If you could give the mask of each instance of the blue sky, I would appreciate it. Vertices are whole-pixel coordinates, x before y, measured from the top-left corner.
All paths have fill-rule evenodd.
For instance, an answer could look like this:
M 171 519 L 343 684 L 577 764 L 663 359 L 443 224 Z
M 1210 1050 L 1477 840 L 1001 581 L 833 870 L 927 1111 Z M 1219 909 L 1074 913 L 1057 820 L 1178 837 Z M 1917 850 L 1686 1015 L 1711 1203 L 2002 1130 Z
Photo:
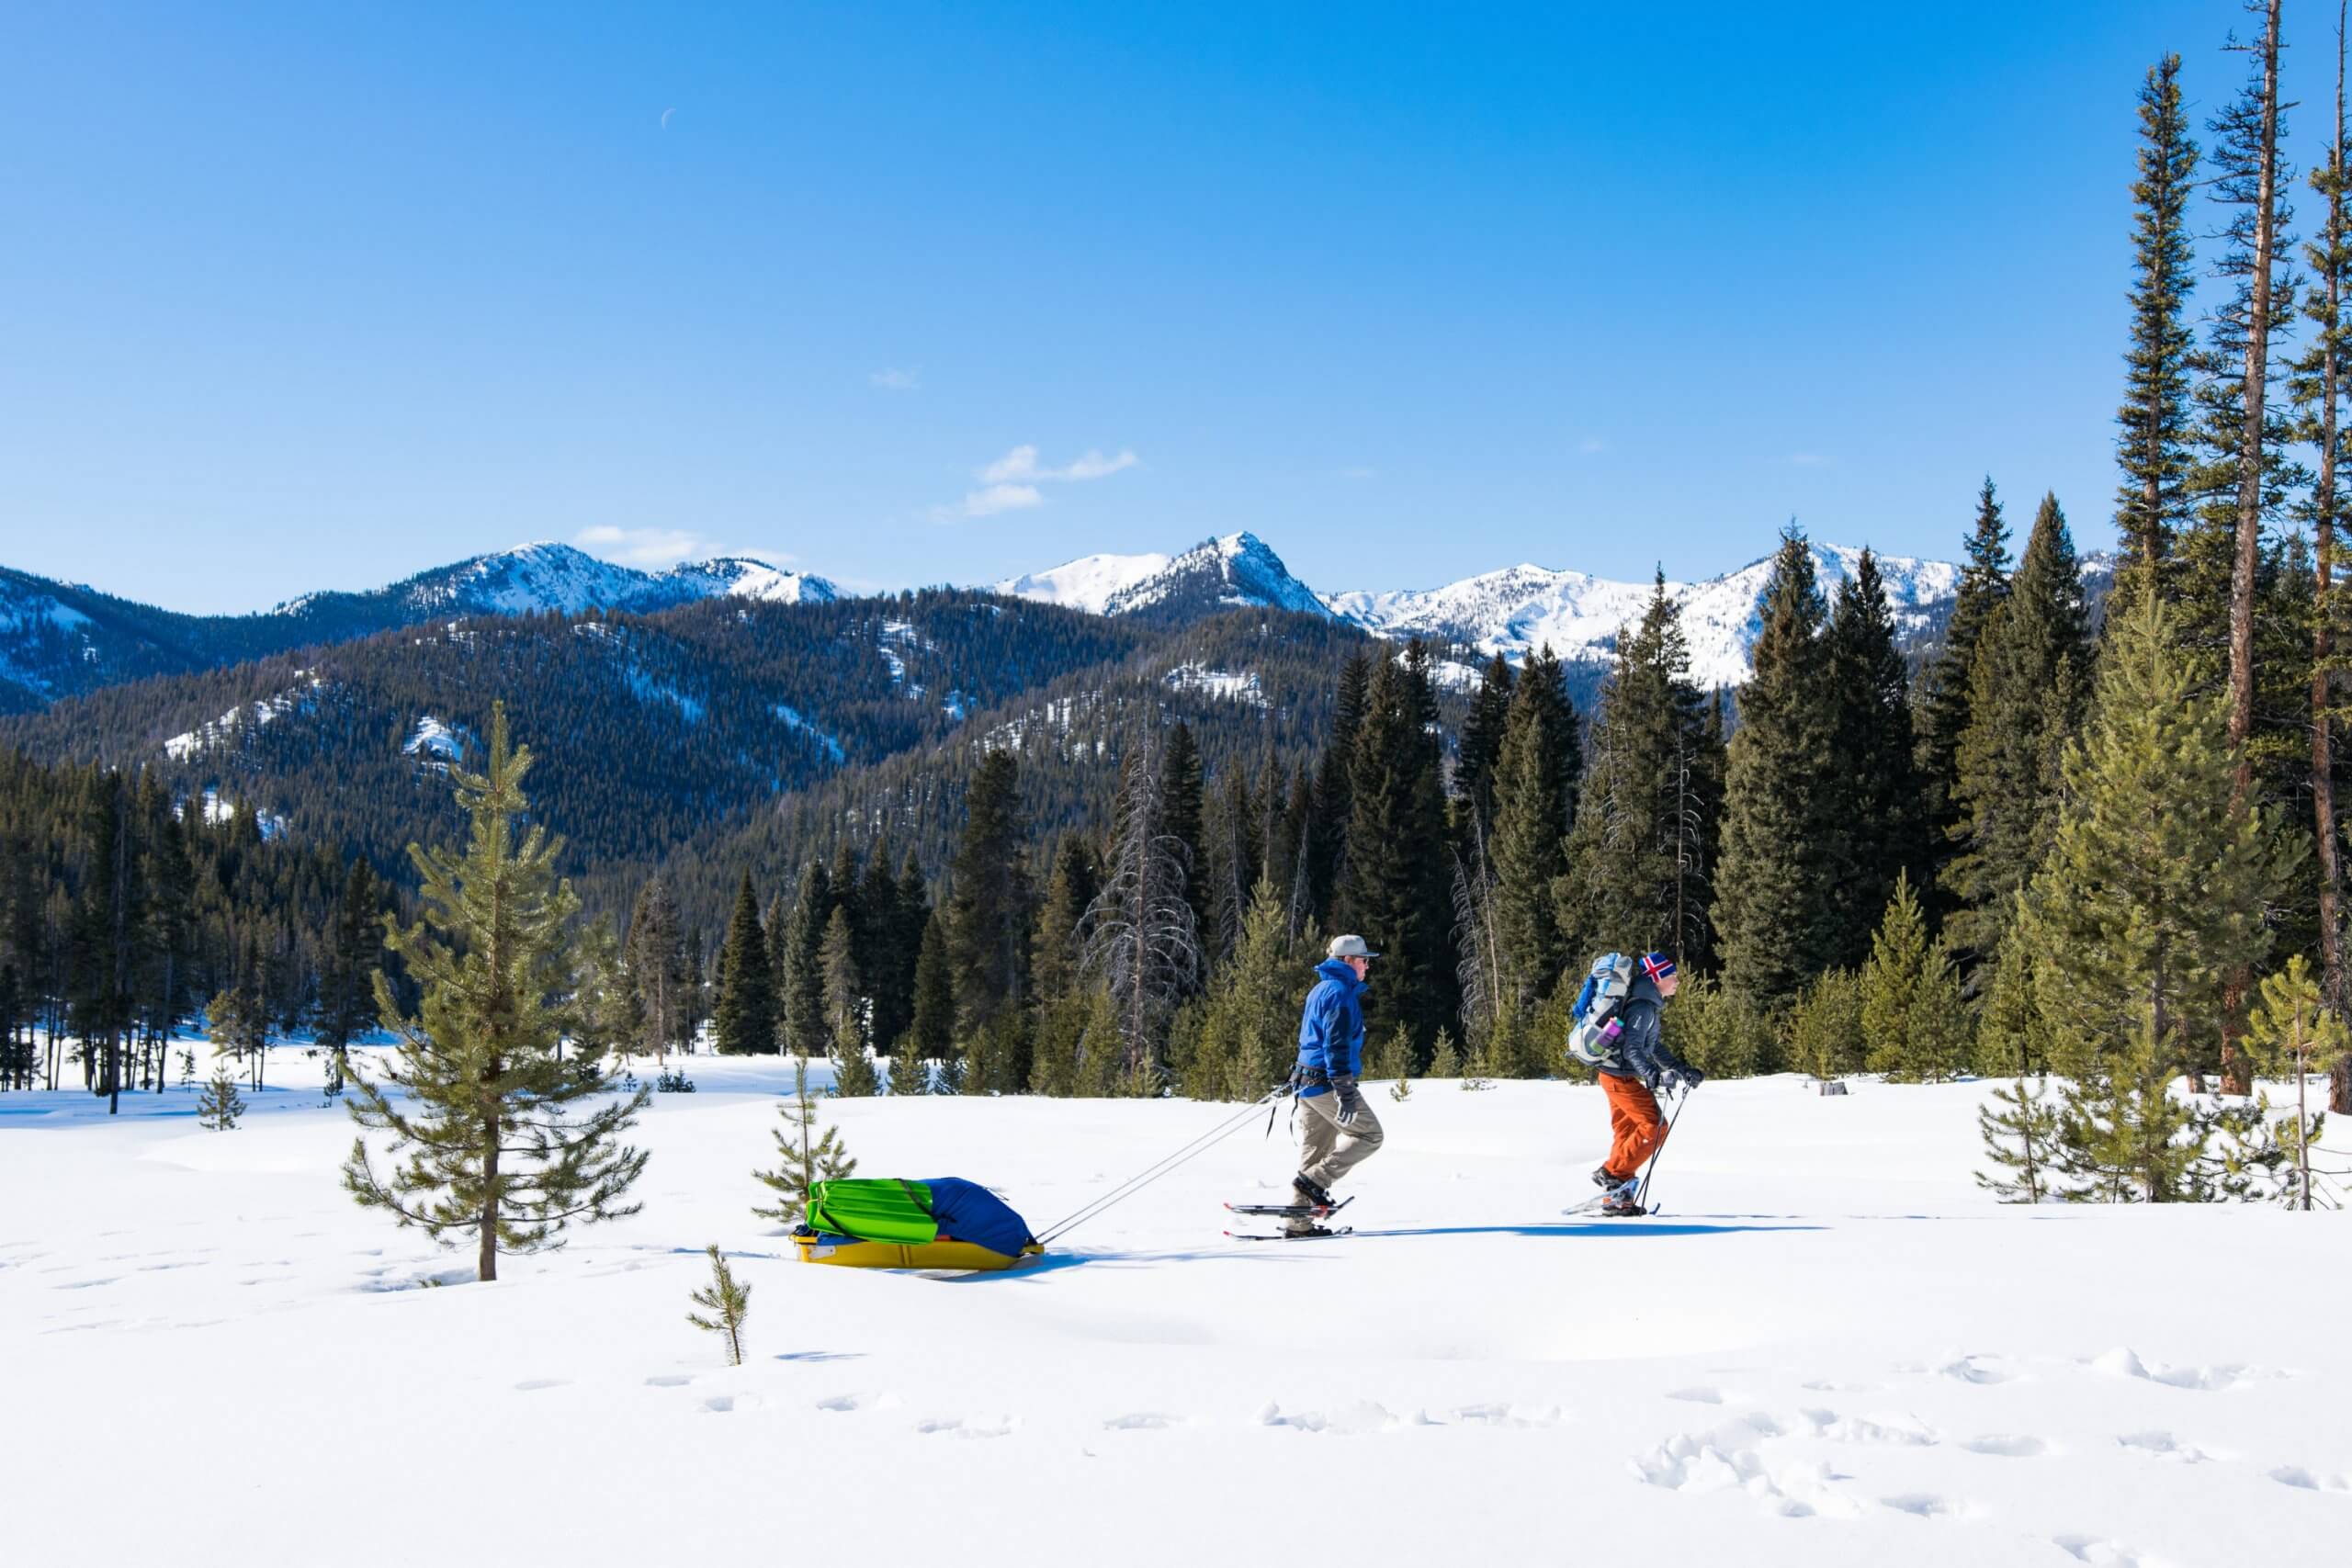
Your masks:
M 1525 559 L 1620 576 L 1707 576 L 1763 554 L 1791 515 L 1819 538 L 1951 557 L 1988 470 L 2019 515 L 2053 488 L 2086 547 L 2109 542 L 2136 84 L 2160 52 L 2181 51 L 2200 121 L 2242 79 L 2223 36 L 2252 26 L 2229 0 L 1877 6 L 403 6 L 20 4 L 0 11 L 0 562 L 191 611 L 247 610 L 318 587 L 362 587 L 530 537 L 584 542 L 618 559 L 747 550 L 861 585 L 983 581 L 1091 551 L 1166 548 L 1249 527 L 1320 588 L 1423 586 Z M 2307 164 L 2332 93 L 2333 14 L 2288 6 L 2297 149 Z

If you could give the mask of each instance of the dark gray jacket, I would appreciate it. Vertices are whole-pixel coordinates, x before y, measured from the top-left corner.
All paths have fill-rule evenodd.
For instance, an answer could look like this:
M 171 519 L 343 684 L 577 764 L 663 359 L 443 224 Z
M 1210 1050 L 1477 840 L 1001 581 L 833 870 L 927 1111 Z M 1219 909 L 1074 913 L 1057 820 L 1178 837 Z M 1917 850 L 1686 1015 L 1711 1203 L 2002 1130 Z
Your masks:
M 1638 1078 L 1654 1089 L 1666 1070 L 1688 1074 L 1690 1066 L 1663 1043 L 1658 1019 L 1664 999 L 1652 980 L 1637 973 L 1624 1001 L 1620 1004 L 1615 1015 L 1622 1026 L 1612 1059 L 1597 1069 L 1611 1077 Z

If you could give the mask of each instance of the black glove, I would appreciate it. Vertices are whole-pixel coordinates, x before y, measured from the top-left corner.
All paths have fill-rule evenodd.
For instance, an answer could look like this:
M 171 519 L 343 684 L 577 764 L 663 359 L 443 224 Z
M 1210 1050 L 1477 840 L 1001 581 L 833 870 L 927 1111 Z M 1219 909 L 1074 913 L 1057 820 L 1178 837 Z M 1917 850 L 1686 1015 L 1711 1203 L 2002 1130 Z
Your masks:
M 1648 1086 L 1654 1095 L 1672 1095 L 1678 1086 L 1679 1079 L 1674 1069 L 1661 1067 Z
M 1686 1092 L 1698 1087 L 1705 1081 L 1707 1075 L 1701 1069 L 1695 1066 L 1688 1066 L 1681 1070 L 1679 1077 L 1681 1087 Z
M 1340 1100 L 1336 1122 L 1342 1127 L 1351 1126 L 1364 1112 L 1365 1108 L 1357 1078 L 1348 1074 L 1331 1077 L 1330 1085 Z

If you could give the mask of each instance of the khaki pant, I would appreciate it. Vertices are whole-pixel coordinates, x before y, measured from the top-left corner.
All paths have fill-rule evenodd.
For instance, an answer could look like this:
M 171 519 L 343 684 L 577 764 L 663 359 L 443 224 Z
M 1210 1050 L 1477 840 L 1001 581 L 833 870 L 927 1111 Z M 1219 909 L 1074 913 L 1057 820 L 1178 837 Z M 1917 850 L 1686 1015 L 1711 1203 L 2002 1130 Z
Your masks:
M 1366 1098 L 1355 1121 L 1344 1129 L 1338 1123 L 1339 1097 L 1336 1091 L 1296 1100 L 1301 1122 L 1300 1174 L 1329 1191 L 1351 1169 L 1377 1151 L 1383 1141 L 1383 1130 Z

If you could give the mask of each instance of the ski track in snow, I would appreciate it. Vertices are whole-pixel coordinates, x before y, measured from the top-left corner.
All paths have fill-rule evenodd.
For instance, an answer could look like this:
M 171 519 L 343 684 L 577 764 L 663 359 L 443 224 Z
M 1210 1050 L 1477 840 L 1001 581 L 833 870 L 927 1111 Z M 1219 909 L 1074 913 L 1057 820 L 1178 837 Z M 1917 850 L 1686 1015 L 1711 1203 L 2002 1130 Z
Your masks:
M 1007 1276 L 808 1269 L 749 1207 L 788 1065 L 696 1057 L 697 1095 L 657 1097 L 637 1135 L 652 1152 L 641 1213 L 473 1283 L 470 1261 L 350 1206 L 334 1175 L 352 1134 L 289 1050 L 233 1134 L 197 1131 L 187 1091 L 127 1098 L 116 1122 L 83 1094 L 0 1096 L 0 1183 L 31 1193 L 0 1242 L 0 1332 L 38 1352 L 12 1363 L 9 1408 L 53 1452 L 107 1451 L 141 1477 L 142 1504 L 95 1536 L 71 1489 L 0 1481 L 26 1562 L 413 1562 L 407 1533 L 347 1534 L 348 1484 L 425 1450 L 454 1469 L 507 1465 L 539 1502 L 527 1521 L 465 1505 L 446 1522 L 504 1560 L 644 1564 L 691 1555 L 696 1542 L 778 1539 L 827 1563 L 904 1562 L 915 1540 L 871 1516 L 1051 1527 L 978 1529 L 957 1553 L 983 1565 L 1092 1561 L 1116 1538 L 1124 1562 L 1261 1562 L 1314 1553 L 1336 1508 L 1370 1562 L 1610 1561 L 1736 1565 L 2082 1563 L 2160 1568 L 2332 1556 L 2352 1534 L 2352 1357 L 2315 1325 L 2259 1330 L 2179 1286 L 2185 1252 L 2221 1280 L 2276 1275 L 2284 1247 L 2316 1300 L 2352 1294 L 2343 1216 L 2245 1209 L 1999 1209 L 1973 1190 L 1975 1085 L 1807 1096 L 1788 1079 L 1709 1086 L 1658 1178 L 1673 1211 L 1644 1222 L 1561 1216 L 1607 1126 L 1595 1089 L 1509 1083 L 1473 1096 L 1433 1083 L 1382 1106 L 1389 1143 L 1352 1182 L 1364 1229 L 1315 1248 L 1241 1247 L 1221 1241 L 1222 1206 L 1281 1189 L 1287 1151 L 1238 1136 Z M 823 1103 L 867 1173 L 975 1175 L 1045 1225 L 1230 1111 L 1162 1103 L 912 1099 Z M 682 1320 L 715 1239 L 753 1290 L 741 1368 Z M 256 1470 L 271 1477 L 271 1507 L 213 1511 Z M 1297 1509 L 1210 1506 L 1306 1484 Z M 1139 1496 L 1187 1498 L 1136 1527 Z M 910 1477 L 928 1490 L 920 1511 L 895 1499 Z

